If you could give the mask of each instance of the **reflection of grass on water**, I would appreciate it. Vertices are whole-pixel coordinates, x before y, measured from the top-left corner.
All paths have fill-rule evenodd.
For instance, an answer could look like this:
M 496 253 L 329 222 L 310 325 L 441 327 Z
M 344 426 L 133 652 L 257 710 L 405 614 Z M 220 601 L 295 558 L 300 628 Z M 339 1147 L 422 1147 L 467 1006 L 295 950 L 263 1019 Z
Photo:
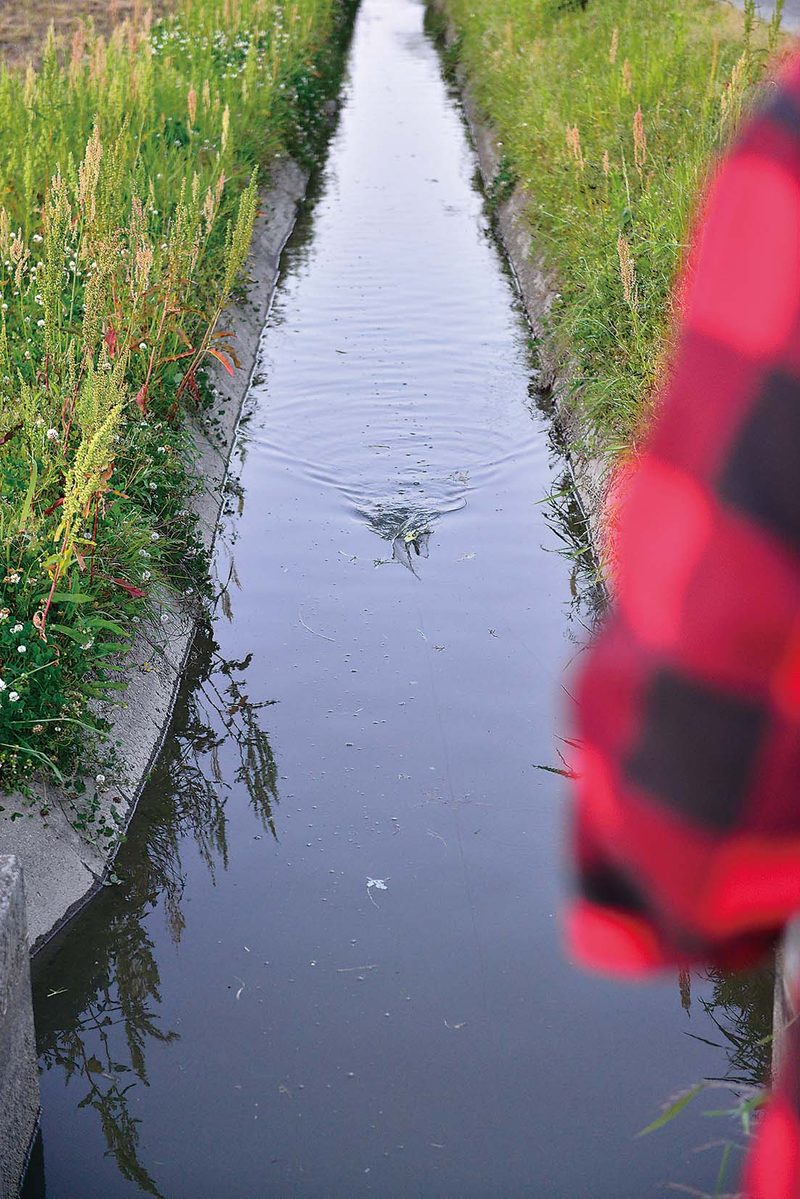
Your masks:
M 719 1032 L 720 1040 L 708 1041 L 725 1051 L 728 1061 L 728 1068 L 723 1080 L 734 1085 L 762 1087 L 769 1079 L 771 1066 L 774 971 L 767 969 L 756 972 L 730 975 L 717 970 L 708 970 L 707 976 L 713 987 L 711 999 L 700 998 L 700 1002 L 704 1011 Z
M 226 800 L 234 785 L 243 786 L 260 827 L 276 836 L 273 809 L 278 800 L 277 765 L 258 714 L 267 704 L 249 700 L 243 675 L 251 660 L 222 662 L 208 627 L 198 633 L 184 684 L 177 703 L 169 739 L 149 782 L 117 863 L 120 884 L 106 889 L 89 905 L 64 936 L 34 959 L 34 989 L 39 1050 L 45 1071 L 60 1069 L 66 1084 L 80 1079 L 84 1092 L 76 1106 L 97 1111 L 106 1144 L 123 1177 L 138 1186 L 142 1193 L 160 1197 L 161 1192 L 139 1159 L 139 1121 L 130 1113 L 129 1092 L 139 1084 L 148 1086 L 147 1043 L 170 1044 L 179 1034 L 160 1028 L 161 985 L 155 945 L 147 929 L 146 916 L 161 900 L 172 939 L 179 941 L 186 922 L 181 903 L 185 882 L 182 849 L 192 843 L 211 874 L 228 865 Z M 232 782 L 227 781 L 223 749 L 233 752 Z
M 703 1112 L 704 1116 L 725 1121 L 727 1135 L 716 1136 L 698 1149 L 720 1152 L 720 1162 L 713 1195 L 717 1199 L 739 1199 L 725 1191 L 734 1167 L 738 1168 L 752 1131 L 753 1118 L 767 1099 L 771 1065 L 774 970 L 765 968 L 757 971 L 730 975 L 710 968 L 698 980 L 711 983 L 711 996 L 698 995 L 699 1006 L 717 1031 L 718 1037 L 706 1037 L 690 1032 L 689 1036 L 726 1053 L 728 1068 L 721 1076 L 705 1079 L 671 1099 L 658 1116 L 637 1135 L 642 1136 L 659 1131 L 678 1117 L 691 1104 L 703 1097 L 707 1103 L 711 1093 L 724 1090 L 734 1101 Z M 682 1008 L 691 1016 L 693 1003 L 691 974 L 682 971 L 679 976 L 679 988 Z M 694 1196 L 698 1199 L 713 1199 L 708 1193 L 683 1184 L 671 1183 L 669 1189 L 674 1192 Z

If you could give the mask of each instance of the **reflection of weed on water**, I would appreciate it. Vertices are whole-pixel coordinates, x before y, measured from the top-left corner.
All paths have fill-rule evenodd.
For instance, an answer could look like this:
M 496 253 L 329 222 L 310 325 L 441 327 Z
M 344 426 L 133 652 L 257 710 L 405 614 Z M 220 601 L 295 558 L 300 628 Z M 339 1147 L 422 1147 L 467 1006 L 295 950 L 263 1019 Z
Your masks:
M 558 542 L 558 553 L 572 563 L 569 581 L 572 613 L 586 631 L 590 632 L 607 607 L 608 599 L 599 565 L 593 550 L 587 516 L 577 495 L 570 473 L 566 470 L 559 483 L 540 501 L 545 507 L 545 519 Z
M 252 702 L 247 693 L 246 674 L 252 655 L 228 662 L 220 658 L 209 625 L 199 631 L 173 717 L 170 737 L 151 778 L 117 862 L 118 885 L 102 890 L 66 933 L 33 960 L 37 1035 L 43 1070 L 60 1070 L 65 1082 L 81 1086 L 77 1107 L 96 1110 L 108 1149 L 124 1179 L 135 1184 L 141 1193 L 159 1197 L 163 1194 L 140 1160 L 139 1123 L 131 1107 L 138 1086 L 148 1086 L 147 1048 L 175 1043 L 179 1033 L 160 1027 L 161 978 L 148 915 L 161 903 L 171 939 L 179 943 L 186 921 L 182 901 L 186 880 L 183 856 L 187 846 L 193 846 L 211 874 L 228 866 L 226 798 L 235 786 L 243 786 L 260 828 L 277 836 L 273 810 L 278 801 L 277 764 L 259 714 L 271 702 Z M 231 750 L 232 765 L 226 766 L 224 749 Z
M 717 970 L 708 970 L 705 976 L 713 987 L 711 999 L 700 997 L 701 1007 L 719 1033 L 721 1039 L 716 1041 L 709 1039 L 705 1042 L 724 1051 L 728 1059 L 728 1069 L 722 1081 L 733 1085 L 761 1086 L 770 1075 L 772 1051 L 773 1008 L 775 979 L 773 969 L 764 969 L 757 972 L 730 974 Z
M 753 1118 L 767 1101 L 772 1049 L 772 1018 L 774 971 L 765 970 L 729 975 L 717 970 L 708 970 L 700 980 L 712 983 L 711 997 L 698 996 L 699 1006 L 720 1034 L 719 1041 L 688 1032 L 691 1037 L 726 1053 L 729 1066 L 723 1077 L 706 1079 L 672 1097 L 658 1117 L 639 1132 L 637 1136 L 645 1136 L 656 1132 L 670 1124 L 702 1096 L 709 1097 L 709 1092 L 723 1090 L 734 1098 L 732 1104 L 704 1111 L 703 1116 L 727 1123 L 725 1134 L 697 1147 L 697 1151 L 720 1151 L 720 1162 L 713 1194 L 679 1183 L 668 1184 L 671 1191 L 707 1199 L 737 1199 L 723 1188 L 731 1184 L 733 1172 L 739 1168 L 753 1131 Z M 681 1005 L 691 1017 L 692 999 L 691 976 L 682 970 L 679 976 Z

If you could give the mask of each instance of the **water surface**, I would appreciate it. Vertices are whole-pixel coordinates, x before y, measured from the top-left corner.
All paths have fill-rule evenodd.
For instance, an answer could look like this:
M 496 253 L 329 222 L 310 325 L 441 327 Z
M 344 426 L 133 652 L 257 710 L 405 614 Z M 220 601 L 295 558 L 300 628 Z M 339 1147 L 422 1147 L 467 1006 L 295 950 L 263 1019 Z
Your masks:
M 570 569 L 544 499 L 563 475 L 537 404 L 529 335 L 490 233 L 459 111 L 444 83 L 418 0 L 364 0 L 354 39 L 344 108 L 316 198 L 290 244 L 239 438 L 217 571 L 222 591 L 213 623 L 198 640 L 168 743 L 119 860 L 120 885 L 107 889 L 36 964 L 37 1015 L 43 1067 L 43 1149 L 29 1193 L 64 1199 L 161 1195 L 168 1199 L 250 1199 L 257 1196 L 545 1196 L 549 1199 L 643 1199 L 673 1180 L 711 1186 L 720 1154 L 691 1152 L 714 1135 L 698 1112 L 644 1142 L 632 1138 L 672 1091 L 731 1068 L 725 1052 L 686 1034 L 721 1040 L 701 1006 L 715 997 L 712 983 L 631 989 L 578 974 L 564 958 L 557 926 L 564 888 L 562 779 L 536 767 L 557 765 L 565 671 L 583 633 L 570 601 Z

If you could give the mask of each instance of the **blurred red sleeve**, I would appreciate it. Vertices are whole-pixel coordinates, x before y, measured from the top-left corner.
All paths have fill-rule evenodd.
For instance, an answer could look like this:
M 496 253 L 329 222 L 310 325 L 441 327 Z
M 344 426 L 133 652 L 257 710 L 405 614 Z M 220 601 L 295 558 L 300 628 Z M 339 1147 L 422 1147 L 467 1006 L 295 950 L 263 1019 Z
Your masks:
M 800 62 L 795 61 L 769 104 L 752 119 L 711 183 L 680 294 L 682 312 L 674 359 L 651 432 L 632 473 L 614 531 L 616 557 L 615 604 L 603 628 L 583 659 L 576 685 L 575 736 L 581 747 L 573 845 L 578 889 L 567 920 L 571 952 L 588 966 L 629 974 L 703 961 L 731 967 L 757 960 L 800 904 Z

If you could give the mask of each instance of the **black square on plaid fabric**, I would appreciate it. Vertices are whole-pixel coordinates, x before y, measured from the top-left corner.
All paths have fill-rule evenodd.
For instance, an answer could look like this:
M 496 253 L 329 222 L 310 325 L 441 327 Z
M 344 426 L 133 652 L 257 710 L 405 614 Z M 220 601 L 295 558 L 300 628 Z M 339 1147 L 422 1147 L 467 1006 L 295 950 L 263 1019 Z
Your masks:
M 762 391 L 739 432 L 718 484 L 718 493 L 724 502 L 743 513 L 769 531 L 800 549 L 800 380 L 785 372 L 773 372 L 767 377 Z
M 766 722 L 765 712 L 756 705 L 712 689 L 664 668 L 654 675 L 644 698 L 640 733 L 626 764 L 628 776 L 633 784 L 698 825 L 723 832 L 736 824 L 746 797 L 754 763 Z
M 769 102 L 761 107 L 760 114 L 757 110 L 756 116 L 761 115 L 765 116 L 774 124 L 782 128 L 794 138 L 800 137 L 800 104 L 795 96 L 785 90 L 780 89 Z
M 616 868 L 606 863 L 597 862 L 589 865 L 582 870 L 579 879 L 579 892 L 583 898 L 598 906 L 618 909 L 630 913 L 643 914 L 648 910 L 643 894 L 633 881 Z

